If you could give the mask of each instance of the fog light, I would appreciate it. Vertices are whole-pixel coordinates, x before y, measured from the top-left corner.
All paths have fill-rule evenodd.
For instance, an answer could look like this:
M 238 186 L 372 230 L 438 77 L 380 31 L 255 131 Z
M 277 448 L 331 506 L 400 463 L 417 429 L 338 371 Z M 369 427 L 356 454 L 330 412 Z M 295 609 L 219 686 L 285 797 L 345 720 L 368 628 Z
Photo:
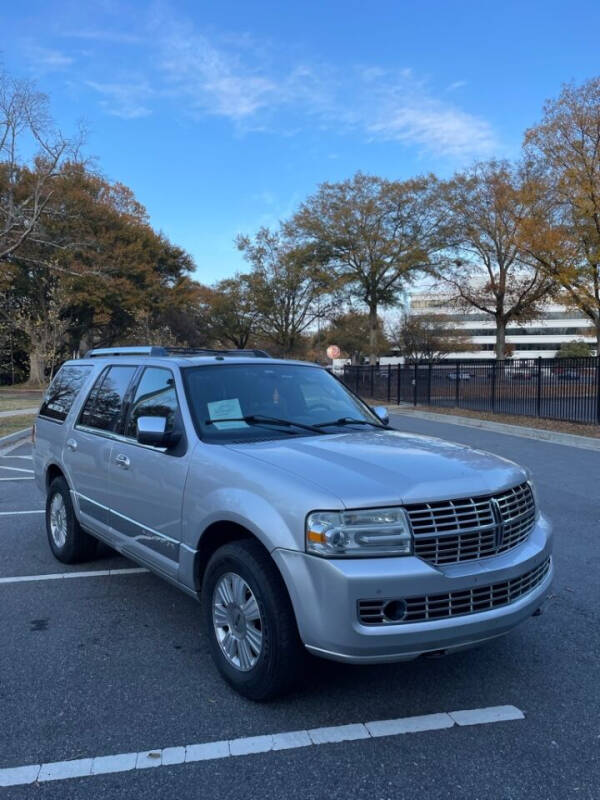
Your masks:
M 392 600 L 385 604 L 383 611 L 386 619 L 390 621 L 397 622 L 402 620 L 406 613 L 406 603 L 402 600 Z

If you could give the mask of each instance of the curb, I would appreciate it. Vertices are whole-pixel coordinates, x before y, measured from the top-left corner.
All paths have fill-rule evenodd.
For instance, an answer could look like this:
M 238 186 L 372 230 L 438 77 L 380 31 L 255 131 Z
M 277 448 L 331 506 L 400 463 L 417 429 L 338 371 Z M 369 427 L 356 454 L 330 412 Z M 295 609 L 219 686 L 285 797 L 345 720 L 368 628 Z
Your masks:
M 12 433 L 0 438 L 0 450 L 8 446 L 13 445 L 20 442 L 21 440 L 25 441 L 30 438 L 31 434 L 31 427 L 18 431 Z
M 453 415 L 439 414 L 431 412 L 416 410 L 402 406 L 387 406 L 389 413 L 395 415 L 407 415 L 437 422 L 452 424 L 461 426 L 470 427 L 521 437 L 547 441 L 547 442 L 596 451 L 600 451 L 600 438 L 596 438 L 558 432 L 545 429 L 535 428 Z

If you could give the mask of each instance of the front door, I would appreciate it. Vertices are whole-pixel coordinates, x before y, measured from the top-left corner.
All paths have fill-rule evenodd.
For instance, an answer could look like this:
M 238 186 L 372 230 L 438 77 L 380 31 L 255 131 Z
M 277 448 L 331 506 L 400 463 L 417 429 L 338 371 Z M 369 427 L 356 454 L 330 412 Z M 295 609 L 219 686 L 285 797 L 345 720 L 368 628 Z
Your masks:
M 120 549 L 171 577 L 177 577 L 181 531 L 181 512 L 183 495 L 189 460 L 187 444 L 183 435 L 176 446 L 169 450 L 139 444 L 136 440 L 136 421 L 139 416 L 159 416 L 167 418 L 167 430 L 183 430 L 174 376 L 170 369 L 150 366 L 144 369 L 129 405 L 123 427 L 123 436 L 112 444 L 109 467 L 110 523 L 120 542 Z

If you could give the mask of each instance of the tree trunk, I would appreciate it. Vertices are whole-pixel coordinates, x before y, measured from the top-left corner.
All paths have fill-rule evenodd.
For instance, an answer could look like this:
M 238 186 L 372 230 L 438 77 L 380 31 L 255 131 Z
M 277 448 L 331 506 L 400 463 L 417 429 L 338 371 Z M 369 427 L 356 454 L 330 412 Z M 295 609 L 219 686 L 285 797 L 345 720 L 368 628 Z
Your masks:
M 496 335 L 495 354 L 497 360 L 503 360 L 505 357 L 505 348 L 506 344 L 505 340 L 506 336 L 506 323 L 502 320 L 496 319 Z
M 378 338 L 378 323 L 377 308 L 376 304 L 371 304 L 369 308 L 369 365 L 375 365 L 378 361 L 378 348 L 377 344 Z
M 43 354 L 34 348 L 29 354 L 29 377 L 27 383 L 33 386 L 41 386 L 45 384 L 45 360 Z

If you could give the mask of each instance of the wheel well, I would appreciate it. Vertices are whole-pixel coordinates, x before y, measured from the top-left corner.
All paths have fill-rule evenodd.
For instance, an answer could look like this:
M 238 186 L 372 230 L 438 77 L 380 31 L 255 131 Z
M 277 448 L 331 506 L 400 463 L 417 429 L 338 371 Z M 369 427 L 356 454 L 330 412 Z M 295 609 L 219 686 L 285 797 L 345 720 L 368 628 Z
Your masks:
M 236 523 L 225 521 L 222 521 L 211 524 L 204 532 L 200 540 L 195 560 L 195 565 L 194 569 L 196 586 L 198 590 L 201 588 L 204 572 L 210 558 L 219 547 L 234 541 L 248 539 L 256 541 L 262 545 L 257 537 L 246 528 Z
M 46 478 L 45 480 L 46 489 L 47 491 L 53 480 L 57 477 L 62 477 L 66 479 L 61 469 L 57 465 L 53 464 L 48 467 L 46 474 Z

